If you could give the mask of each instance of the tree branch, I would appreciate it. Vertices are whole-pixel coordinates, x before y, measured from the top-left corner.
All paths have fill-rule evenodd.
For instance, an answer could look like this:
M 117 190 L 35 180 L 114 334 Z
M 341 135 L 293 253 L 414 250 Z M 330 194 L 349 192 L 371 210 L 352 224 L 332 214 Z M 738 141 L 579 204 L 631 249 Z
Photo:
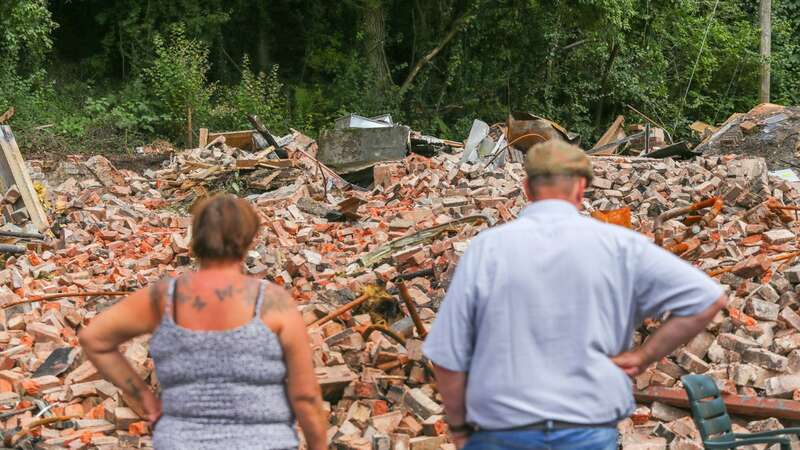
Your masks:
M 400 88 L 400 95 L 402 96 L 410 87 L 412 83 L 422 68 L 436 57 L 444 48 L 461 30 L 467 21 L 468 15 L 464 14 L 453 22 L 453 24 L 450 29 L 435 48 L 423 57 L 419 59 L 402 84 Z

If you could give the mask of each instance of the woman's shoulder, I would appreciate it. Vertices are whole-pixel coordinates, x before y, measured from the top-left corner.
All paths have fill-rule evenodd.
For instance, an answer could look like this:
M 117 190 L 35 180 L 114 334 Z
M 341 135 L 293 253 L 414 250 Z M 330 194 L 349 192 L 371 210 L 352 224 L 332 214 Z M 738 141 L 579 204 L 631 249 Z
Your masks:
M 296 310 L 296 304 L 290 292 L 283 287 L 275 283 L 265 280 L 258 280 L 263 288 L 263 298 L 261 311 L 261 315 L 272 313 L 281 313 Z
M 179 277 L 165 276 L 149 285 L 149 286 L 145 288 L 148 292 L 149 302 L 151 307 L 156 314 L 160 316 L 164 308 L 167 297 L 171 286 Z

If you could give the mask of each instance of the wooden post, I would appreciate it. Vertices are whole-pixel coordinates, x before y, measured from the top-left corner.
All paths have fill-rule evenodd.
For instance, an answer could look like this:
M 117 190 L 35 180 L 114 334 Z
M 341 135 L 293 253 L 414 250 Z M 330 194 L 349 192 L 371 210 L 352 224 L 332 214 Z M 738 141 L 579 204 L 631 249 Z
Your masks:
M 193 136 L 192 129 L 192 110 L 191 106 L 187 106 L 187 135 L 186 148 L 190 149 L 193 148 L 192 145 Z
M 770 67 L 771 45 L 771 0 L 760 0 L 760 18 L 761 34 L 760 45 L 761 67 L 761 73 L 760 92 L 759 99 L 761 103 L 766 103 L 770 101 Z
M 209 134 L 208 128 L 200 128 L 199 131 L 199 138 L 198 147 L 200 148 L 204 148 L 207 146 L 208 142 L 208 132 Z

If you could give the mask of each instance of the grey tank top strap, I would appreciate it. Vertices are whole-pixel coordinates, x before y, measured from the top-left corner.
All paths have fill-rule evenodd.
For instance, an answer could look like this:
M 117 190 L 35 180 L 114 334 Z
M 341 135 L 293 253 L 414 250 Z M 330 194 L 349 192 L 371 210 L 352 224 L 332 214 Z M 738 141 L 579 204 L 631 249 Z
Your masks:
M 262 307 L 264 299 L 265 291 L 267 283 L 262 280 L 259 286 L 259 291 L 254 312 L 254 318 L 259 317 Z
M 174 302 L 177 280 L 177 278 L 172 278 L 169 283 L 167 291 L 164 312 L 164 316 L 170 318 L 171 321 L 173 317 Z

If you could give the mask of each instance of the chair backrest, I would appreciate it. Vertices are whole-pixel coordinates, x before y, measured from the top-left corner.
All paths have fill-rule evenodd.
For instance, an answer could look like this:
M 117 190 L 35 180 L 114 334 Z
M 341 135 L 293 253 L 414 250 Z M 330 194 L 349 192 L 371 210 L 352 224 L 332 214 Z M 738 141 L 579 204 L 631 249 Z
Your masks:
M 716 384 L 712 378 L 706 375 L 690 374 L 680 378 L 687 393 L 694 421 L 698 428 L 704 442 L 710 437 L 718 438 L 732 435 L 731 420 Z

